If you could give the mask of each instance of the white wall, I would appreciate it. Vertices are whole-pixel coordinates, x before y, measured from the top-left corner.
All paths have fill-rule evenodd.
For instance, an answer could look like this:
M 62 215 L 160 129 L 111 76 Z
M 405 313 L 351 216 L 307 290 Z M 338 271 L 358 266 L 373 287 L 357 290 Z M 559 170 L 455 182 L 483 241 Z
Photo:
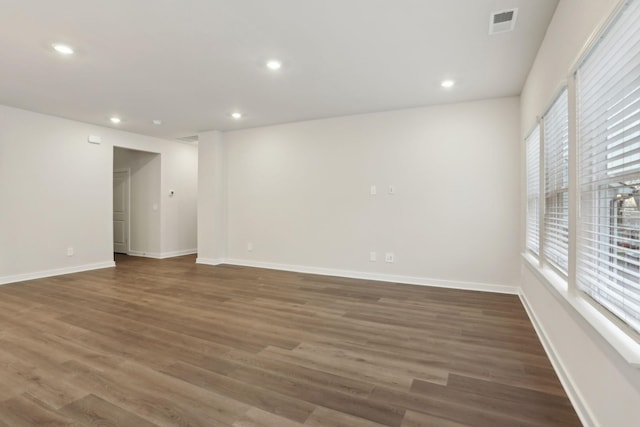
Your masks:
M 218 131 L 212 131 L 199 134 L 198 156 L 198 263 L 217 264 L 222 262 L 226 256 L 227 237 L 226 208 L 226 153 L 222 133 Z
M 631 367 L 616 352 L 587 322 L 552 289 L 539 280 L 522 261 L 522 292 L 541 328 L 545 331 L 546 339 L 561 369 L 561 375 L 566 376 L 571 388 L 569 392 L 579 399 L 585 414 L 589 417 L 588 424 L 602 427 L 639 425 L 640 415 L 640 370 Z M 523 90 L 521 98 L 521 137 L 525 136 L 554 95 L 592 35 L 617 4 L 617 0 L 561 0 Z
M 114 169 L 130 169 L 130 204 L 129 208 L 130 214 L 129 228 L 130 232 L 129 249 L 130 254 L 138 255 L 161 254 L 161 231 L 160 210 L 153 207 L 159 206 L 161 195 L 161 154 L 151 153 L 115 147 L 114 152 Z
M 161 183 L 161 256 L 164 257 L 197 252 L 197 208 L 198 186 L 198 147 L 172 141 L 160 140 L 160 145 L 162 178 Z M 169 191 L 174 190 L 174 195 L 169 198 Z
M 518 283 L 519 183 L 519 110 L 517 97 L 485 101 L 319 120 L 225 133 L 227 196 L 227 257 L 237 263 L 267 263 L 277 266 L 308 267 L 350 272 L 363 272 L 400 278 L 417 278 L 425 283 L 499 285 L 514 286 Z M 396 263 L 384 263 L 384 252 L 395 252 Z M 369 251 L 377 251 L 378 262 L 369 262 Z M 369 195 L 370 185 L 377 185 L 378 195 Z M 396 195 L 387 195 L 388 185 L 395 185 Z M 253 244 L 253 251 L 247 251 L 248 242 Z
M 113 261 L 112 220 L 112 192 L 113 146 L 162 153 L 162 176 L 160 206 L 162 255 L 194 249 L 196 244 L 197 147 L 188 145 L 43 115 L 0 105 L 0 283 L 38 276 L 111 265 Z M 86 139 L 90 134 L 102 136 L 102 145 L 89 144 Z M 68 247 L 74 247 L 75 255 L 68 258 L 66 251 Z M 176 197 L 169 199 L 168 189 L 176 189 Z

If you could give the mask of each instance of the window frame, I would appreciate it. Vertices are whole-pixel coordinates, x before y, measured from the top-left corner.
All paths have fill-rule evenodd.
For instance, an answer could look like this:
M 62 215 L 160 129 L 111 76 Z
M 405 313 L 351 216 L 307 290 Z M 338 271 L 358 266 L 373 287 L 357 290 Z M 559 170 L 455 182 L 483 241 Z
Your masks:
M 541 195 L 541 185 L 542 178 L 540 173 L 542 162 L 542 124 L 538 121 L 525 139 L 525 151 L 526 155 L 525 168 L 525 186 L 526 200 L 525 223 L 525 248 L 534 256 L 539 259 L 542 252 L 541 225 L 541 217 L 543 210 Z M 529 162 L 531 153 L 536 156 L 535 161 Z M 535 230 L 535 235 L 529 234 Z
M 640 342 L 640 261 L 635 256 L 638 249 L 633 246 L 638 237 L 623 237 L 620 233 L 622 218 L 622 188 L 637 189 L 640 184 L 640 79 L 634 73 L 640 65 L 640 33 L 634 21 L 640 17 L 640 0 L 629 0 L 604 30 L 602 35 L 577 66 L 574 74 L 580 111 L 575 124 L 579 132 L 578 145 L 578 157 L 579 167 L 577 171 L 580 215 L 577 219 L 580 232 L 576 236 L 577 258 L 576 289 L 620 320 L 626 330 L 632 330 L 631 336 Z M 635 235 L 638 230 L 632 224 L 627 226 Z M 620 246 L 623 239 L 631 249 Z M 635 39 L 636 43 L 629 43 L 629 39 Z
M 544 239 L 541 239 L 540 256 L 535 256 L 526 246 L 526 221 L 527 197 L 524 198 L 523 208 L 525 225 L 522 256 L 525 265 L 534 275 L 568 310 L 576 312 L 583 319 L 622 356 L 625 361 L 634 368 L 640 369 L 640 334 L 632 329 L 589 296 L 578 289 L 576 281 L 576 257 L 577 249 L 576 244 L 577 236 L 581 231 L 578 223 L 580 199 L 578 152 L 577 82 L 577 72 L 580 65 L 584 62 L 630 2 L 639 0 L 619 0 L 608 17 L 604 19 L 591 36 L 569 70 L 567 82 L 561 82 L 559 88 L 554 91 L 552 100 L 543 111 L 547 111 L 565 86 L 568 92 L 569 140 L 569 231 L 568 270 L 566 276 L 552 264 L 544 259 Z M 541 144 L 540 165 L 541 181 L 544 173 L 544 136 L 542 136 Z M 526 193 L 526 178 L 527 153 L 525 146 L 523 166 L 525 170 L 523 174 L 524 182 L 523 188 Z M 539 235 L 544 236 L 544 221 L 541 217 Z M 538 118 L 537 123 L 541 125 L 544 133 L 544 120 Z M 541 195 L 546 190 L 542 181 L 540 189 Z M 541 197 L 542 209 L 544 209 L 544 198 Z
M 542 237 L 543 245 L 542 260 L 563 277 L 567 278 L 569 269 L 569 224 L 570 220 L 569 209 L 570 202 L 569 197 L 569 183 L 570 179 L 569 160 L 569 93 L 567 85 L 563 85 L 542 118 L 542 141 L 544 157 L 542 161 L 541 170 L 544 184 L 540 192 L 544 196 L 542 220 L 540 233 Z M 551 234 L 549 224 L 551 220 L 557 219 L 557 215 L 552 215 L 549 211 L 551 206 L 557 207 L 560 203 L 553 203 L 553 199 L 563 198 L 566 195 L 566 221 L 566 253 L 558 256 L 564 255 L 566 259 L 566 265 L 562 265 L 550 255 L 550 246 L 559 246 L 562 242 L 557 242 L 560 233 Z M 556 155 L 559 148 L 563 153 L 566 148 L 566 158 L 562 157 L 566 166 L 558 168 L 555 163 L 551 169 L 549 159 L 550 155 Z M 557 136 L 555 126 L 558 119 L 562 120 L 563 124 L 561 131 L 567 130 L 566 143 L 564 138 L 560 141 L 555 141 L 553 136 Z M 562 185 L 553 185 L 553 189 L 549 190 L 550 175 L 557 175 L 560 171 L 562 175 Z M 560 118 L 551 115 L 556 113 L 564 113 Z M 564 126 L 566 116 L 566 129 Z M 562 109 L 566 104 L 566 110 Z

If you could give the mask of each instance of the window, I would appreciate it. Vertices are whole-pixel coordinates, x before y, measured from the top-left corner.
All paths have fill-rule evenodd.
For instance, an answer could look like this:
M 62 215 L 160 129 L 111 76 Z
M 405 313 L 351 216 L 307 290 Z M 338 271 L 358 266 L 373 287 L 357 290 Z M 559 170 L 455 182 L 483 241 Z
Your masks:
M 568 268 L 568 224 L 569 214 L 568 179 L 569 175 L 568 162 L 569 147 L 568 142 L 568 93 L 564 89 L 543 118 L 544 128 L 544 170 L 545 194 L 544 217 L 544 259 L 557 268 L 566 275 Z
M 539 233 L 540 225 L 539 223 L 540 213 L 540 129 L 537 125 L 526 140 L 526 174 L 527 178 L 526 182 L 527 202 L 526 225 L 526 244 L 527 248 L 537 255 L 539 254 Z
M 640 24 L 640 1 L 631 1 L 624 8 L 577 70 L 579 153 L 579 165 L 578 169 L 580 198 L 577 249 L 576 283 L 580 289 L 636 331 L 640 333 L 640 212 L 637 208 L 640 204 Z

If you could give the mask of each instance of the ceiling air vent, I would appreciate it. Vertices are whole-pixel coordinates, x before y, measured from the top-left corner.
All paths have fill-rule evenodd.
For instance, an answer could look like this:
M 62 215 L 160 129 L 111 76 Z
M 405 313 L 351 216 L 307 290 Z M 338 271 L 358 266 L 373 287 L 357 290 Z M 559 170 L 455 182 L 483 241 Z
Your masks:
M 516 9 L 504 10 L 492 13 L 490 16 L 489 35 L 494 34 L 506 32 L 511 31 L 514 29 L 518 13 L 518 9 L 514 8 Z
M 199 138 L 198 135 L 194 135 L 192 136 L 188 136 L 175 138 L 178 140 L 183 142 L 192 143 L 198 143 Z

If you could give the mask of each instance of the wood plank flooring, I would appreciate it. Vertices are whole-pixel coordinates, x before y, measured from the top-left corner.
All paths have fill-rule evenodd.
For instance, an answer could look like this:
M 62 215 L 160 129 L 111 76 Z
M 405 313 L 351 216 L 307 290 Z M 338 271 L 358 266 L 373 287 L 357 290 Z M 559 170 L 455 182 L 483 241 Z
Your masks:
M 230 266 L 196 266 L 194 256 L 157 260 L 117 256 L 117 268 L 75 274 L 0 286 L 0 426 L 116 426 L 349 427 L 577 426 L 581 425 L 554 372 L 517 296 L 403 285 Z

